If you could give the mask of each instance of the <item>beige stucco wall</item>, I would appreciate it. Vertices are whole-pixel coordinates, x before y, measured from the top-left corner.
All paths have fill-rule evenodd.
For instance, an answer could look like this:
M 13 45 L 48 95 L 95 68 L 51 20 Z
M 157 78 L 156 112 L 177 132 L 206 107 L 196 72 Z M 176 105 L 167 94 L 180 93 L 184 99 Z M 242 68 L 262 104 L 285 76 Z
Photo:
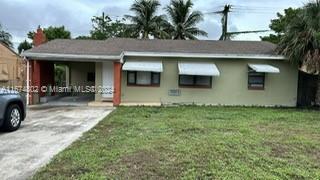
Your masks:
M 68 65 L 70 69 L 70 84 L 73 86 L 94 86 L 95 84 L 95 82 L 88 82 L 87 79 L 87 73 L 92 72 L 94 73 L 95 71 L 95 63 L 89 62 L 91 63 L 85 62 L 69 62 Z
M 25 75 L 26 68 L 25 64 L 21 58 L 11 51 L 6 47 L 0 43 L 0 80 L 0 87 L 3 86 L 22 86 L 26 84 L 25 77 L 26 79 L 26 73 Z M 7 72 L 7 73 L 1 71 L 5 68 Z
M 127 86 L 127 73 L 123 70 L 122 77 L 122 103 L 155 103 L 170 104 L 175 103 L 188 104 L 193 103 L 197 104 L 218 105 L 245 105 L 249 106 L 253 105 L 260 106 L 296 106 L 298 75 L 297 69 L 286 61 L 276 60 L 252 60 L 230 59 L 190 59 L 168 58 L 126 58 L 126 60 L 162 60 L 164 68 L 164 72 L 161 75 L 161 83 L 160 87 L 131 87 Z M 211 89 L 189 88 L 179 88 L 178 83 L 178 61 L 211 62 L 216 64 L 221 74 L 219 77 L 213 77 L 212 87 Z M 266 74 L 265 85 L 265 90 L 248 90 L 247 84 L 248 80 L 248 63 L 263 63 L 273 65 L 279 68 L 282 73 L 276 74 Z M 170 89 L 181 89 L 181 96 L 176 97 L 167 95 Z

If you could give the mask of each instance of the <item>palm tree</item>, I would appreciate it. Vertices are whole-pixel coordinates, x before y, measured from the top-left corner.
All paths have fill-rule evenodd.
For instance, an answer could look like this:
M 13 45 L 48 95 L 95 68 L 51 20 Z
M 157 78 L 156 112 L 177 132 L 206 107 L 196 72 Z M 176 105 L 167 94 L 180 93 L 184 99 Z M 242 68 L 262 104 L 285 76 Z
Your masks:
M 32 48 L 32 43 L 30 43 L 26 40 L 25 40 L 19 44 L 18 49 L 19 54 L 21 54 L 22 51 L 25 51 Z
M 134 29 L 140 34 L 141 34 L 143 39 L 148 39 L 150 35 L 151 35 L 157 38 L 161 37 L 165 36 L 164 37 L 168 36 L 167 32 L 165 32 L 165 30 L 161 25 L 161 24 L 165 24 L 165 16 L 163 15 L 158 16 L 156 13 L 160 6 L 160 4 L 158 0 L 136 0 L 134 4 L 132 5 L 130 9 L 134 14 L 132 17 L 132 15 L 128 15 L 124 16 L 128 19 L 131 20 L 132 24 L 134 24 Z
M 13 46 L 12 41 L 11 43 L 11 38 L 12 38 L 11 34 L 2 29 L 2 25 L 0 23 L 0 42 L 4 43 L 6 46 L 7 44 L 7 46 L 12 48 Z
M 172 33 L 173 39 L 184 39 L 182 40 L 189 39 L 194 40 L 198 38 L 195 36 L 207 36 L 206 32 L 196 27 L 196 26 L 199 22 L 203 21 L 203 14 L 199 11 L 194 11 L 192 12 L 193 3 L 189 0 L 171 0 L 171 4 L 166 7 L 166 10 L 168 14 L 173 27 L 173 31 Z
M 296 19 L 290 22 L 279 44 L 278 48 L 278 52 L 288 57 L 291 62 L 296 64 L 300 67 L 305 67 L 309 73 L 316 74 L 320 75 L 320 4 L 319 0 L 314 1 L 316 2 L 310 2 L 304 6 Z M 318 91 L 316 99 L 317 102 L 320 106 L 320 77 L 319 75 L 318 87 Z

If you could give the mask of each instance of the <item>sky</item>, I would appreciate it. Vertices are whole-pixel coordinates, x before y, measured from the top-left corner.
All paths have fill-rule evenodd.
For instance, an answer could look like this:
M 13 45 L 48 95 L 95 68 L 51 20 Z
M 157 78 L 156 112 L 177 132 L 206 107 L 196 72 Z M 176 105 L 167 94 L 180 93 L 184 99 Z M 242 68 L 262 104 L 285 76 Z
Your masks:
M 134 0 L 31 0 L 0 0 L 0 22 L 5 30 L 11 33 L 13 37 L 12 40 L 15 47 L 21 42 L 27 39 L 27 32 L 34 30 L 40 25 L 41 27 L 56 26 L 60 26 L 64 25 L 67 29 L 71 31 L 72 37 L 76 37 L 80 35 L 88 35 L 91 28 L 91 18 L 104 12 L 113 19 L 121 19 L 122 16 L 130 13 L 129 9 Z M 270 20 L 276 18 L 276 13 L 280 12 L 289 7 L 298 7 L 302 6 L 309 0 L 193 0 L 194 6 L 193 10 L 198 10 L 204 13 L 204 21 L 197 26 L 209 33 L 207 37 L 202 37 L 199 39 L 204 39 L 217 40 L 221 33 L 221 15 L 209 13 L 221 10 L 225 4 L 230 4 L 234 6 L 229 16 L 229 31 L 260 30 L 269 30 Z M 260 40 L 259 36 L 271 33 L 252 34 L 243 34 L 236 37 L 235 40 Z M 158 13 L 160 14 L 165 13 L 164 7 L 168 5 L 171 0 L 160 0 L 161 6 Z

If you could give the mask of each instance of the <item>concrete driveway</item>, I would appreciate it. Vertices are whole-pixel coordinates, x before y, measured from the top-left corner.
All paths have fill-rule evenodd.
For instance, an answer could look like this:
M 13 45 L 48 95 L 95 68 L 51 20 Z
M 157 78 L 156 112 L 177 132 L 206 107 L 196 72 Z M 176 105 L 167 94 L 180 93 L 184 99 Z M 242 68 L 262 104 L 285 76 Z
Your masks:
M 52 157 L 64 149 L 84 133 L 93 127 L 113 110 L 110 108 L 83 107 L 57 107 L 53 108 L 28 109 L 27 119 L 22 124 L 21 129 L 12 133 L 0 133 L 0 175 L 1 179 L 25 179 L 31 176 L 38 169 L 48 163 Z

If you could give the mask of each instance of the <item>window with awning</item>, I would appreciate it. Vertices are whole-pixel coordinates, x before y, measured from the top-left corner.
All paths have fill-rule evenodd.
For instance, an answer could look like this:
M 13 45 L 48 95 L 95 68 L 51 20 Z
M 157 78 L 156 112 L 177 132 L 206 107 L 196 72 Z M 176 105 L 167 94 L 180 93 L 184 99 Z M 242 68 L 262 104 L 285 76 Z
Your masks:
M 163 72 L 163 67 L 162 62 L 156 61 L 138 61 L 140 62 L 134 61 L 129 61 L 124 64 L 122 69 L 127 72 L 127 85 L 134 86 L 160 86 L 160 73 Z
M 201 63 L 185 62 L 181 62 L 178 64 L 179 74 L 179 86 L 182 87 L 190 87 L 207 88 L 211 88 L 212 86 L 212 76 L 219 76 L 220 74 L 219 70 L 218 69 L 214 63 Z
M 248 69 L 249 67 L 248 74 L 248 89 L 253 90 L 264 90 L 265 88 L 265 83 L 266 73 L 280 73 L 280 72 L 279 68 L 266 64 L 248 64 Z

